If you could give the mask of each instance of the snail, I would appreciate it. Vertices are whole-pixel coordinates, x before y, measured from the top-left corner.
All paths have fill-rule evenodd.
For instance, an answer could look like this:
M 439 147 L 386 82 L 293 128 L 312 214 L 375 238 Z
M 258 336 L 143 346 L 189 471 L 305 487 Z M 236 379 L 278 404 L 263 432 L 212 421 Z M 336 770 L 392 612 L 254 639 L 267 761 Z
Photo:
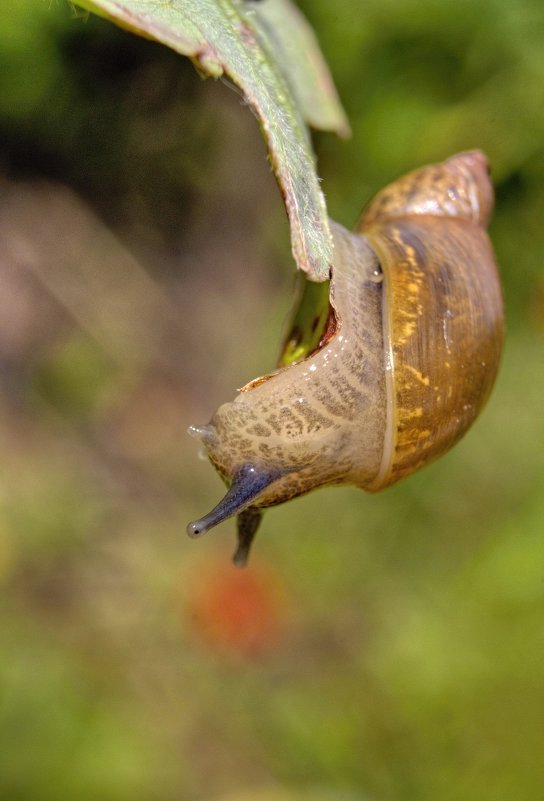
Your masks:
M 210 461 L 228 486 L 225 497 L 209 514 L 188 525 L 188 534 L 195 538 L 230 516 L 238 515 L 238 547 L 234 557 L 235 564 L 245 564 L 263 510 L 325 485 L 351 484 L 373 493 L 386 488 L 444 454 L 463 436 L 486 402 L 497 374 L 503 340 L 503 310 L 501 289 L 493 252 L 486 230 L 493 205 L 493 194 L 485 155 L 473 150 L 410 173 L 382 190 L 365 210 L 353 233 L 332 222 L 334 257 L 325 312 L 305 325 L 320 330 L 313 342 L 300 329 L 298 314 L 283 350 L 282 367 L 243 386 L 233 402 L 222 404 L 207 426 L 193 426 L 188 431 L 202 441 Z M 308 309 L 308 298 L 318 285 L 308 282 L 300 304 Z

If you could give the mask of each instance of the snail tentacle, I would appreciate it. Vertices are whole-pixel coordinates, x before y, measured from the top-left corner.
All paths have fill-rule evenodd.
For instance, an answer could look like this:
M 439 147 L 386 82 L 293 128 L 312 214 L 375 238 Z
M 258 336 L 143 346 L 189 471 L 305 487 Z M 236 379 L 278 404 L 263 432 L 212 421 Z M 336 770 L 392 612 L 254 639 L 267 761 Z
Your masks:
M 195 538 L 201 536 L 221 522 L 244 511 L 260 493 L 279 477 L 277 472 L 263 469 L 251 464 L 244 464 L 236 473 L 228 490 L 223 498 L 209 513 L 198 520 L 188 523 L 187 532 L 190 537 Z
M 261 509 L 253 506 L 250 506 L 237 515 L 237 525 L 238 545 L 233 557 L 233 563 L 238 567 L 242 567 L 246 565 L 248 560 L 250 549 L 255 535 L 261 522 L 263 513 Z

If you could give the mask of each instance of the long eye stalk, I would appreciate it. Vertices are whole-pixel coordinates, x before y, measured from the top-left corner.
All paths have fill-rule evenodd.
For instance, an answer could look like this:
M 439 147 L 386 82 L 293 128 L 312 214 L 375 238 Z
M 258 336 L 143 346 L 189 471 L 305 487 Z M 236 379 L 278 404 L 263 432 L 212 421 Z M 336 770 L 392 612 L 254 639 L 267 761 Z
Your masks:
M 279 473 L 259 468 L 250 464 L 245 464 L 237 472 L 225 496 L 209 513 L 198 520 L 191 522 L 187 527 L 187 532 L 190 537 L 195 538 L 202 535 L 219 523 L 235 515 L 239 515 L 239 546 L 235 556 L 235 564 L 244 564 L 247 559 L 250 544 L 257 529 L 262 515 L 256 508 L 248 509 L 259 494 L 275 480 L 279 477 Z

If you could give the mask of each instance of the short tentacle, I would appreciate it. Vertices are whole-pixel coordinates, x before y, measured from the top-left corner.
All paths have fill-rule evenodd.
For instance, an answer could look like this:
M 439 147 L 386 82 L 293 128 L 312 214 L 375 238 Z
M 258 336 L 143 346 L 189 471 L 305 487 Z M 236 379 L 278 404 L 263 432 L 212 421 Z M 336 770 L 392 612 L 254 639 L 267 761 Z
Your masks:
M 238 545 L 233 557 L 233 563 L 238 567 L 242 567 L 246 565 L 248 560 L 251 545 L 261 522 L 263 514 L 262 510 L 256 507 L 250 506 L 241 512 L 237 518 L 237 523 Z

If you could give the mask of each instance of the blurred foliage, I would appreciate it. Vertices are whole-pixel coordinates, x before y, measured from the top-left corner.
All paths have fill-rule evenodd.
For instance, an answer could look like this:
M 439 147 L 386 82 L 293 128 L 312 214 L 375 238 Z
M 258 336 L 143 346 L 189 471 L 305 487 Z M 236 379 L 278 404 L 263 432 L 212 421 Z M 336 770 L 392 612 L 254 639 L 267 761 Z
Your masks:
M 504 278 L 508 320 L 507 346 L 499 382 L 483 417 L 451 454 L 421 473 L 376 497 L 348 489 L 325 490 L 268 512 L 246 574 L 230 566 L 231 523 L 196 544 L 183 538 L 184 523 L 216 500 L 221 486 L 184 432 L 189 423 L 202 423 L 239 385 L 273 365 L 293 282 L 287 224 L 257 125 L 238 97 L 221 83 L 201 82 L 191 65 L 158 45 L 137 39 L 100 20 L 75 17 L 64 2 L 14 0 L 0 19 L 0 430 L 4 458 L 0 495 L 0 581 L 2 585 L 0 687 L 0 784 L 2 797 L 17 799 L 246 801 L 535 801 L 544 783 L 544 417 L 542 413 L 544 321 L 544 181 L 544 7 L 539 0 L 382 1 L 299 2 L 318 32 L 355 132 L 347 143 L 321 133 L 314 138 L 332 217 L 349 226 L 373 192 L 402 171 L 472 146 L 489 153 L 498 195 L 492 233 Z
M 201 75 L 216 78 L 224 76 L 236 86 L 258 120 L 269 151 L 269 159 L 277 179 L 289 220 L 293 255 L 298 266 L 315 281 L 327 281 L 332 261 L 332 243 L 326 204 L 316 171 L 315 158 L 307 124 L 346 135 L 350 129 L 312 28 L 291 0 L 269 0 L 261 4 L 243 0 L 194 0 L 188 5 L 184 0 L 127 0 L 123 4 L 110 0 L 74 0 L 74 4 L 112 21 L 123 29 L 161 43 L 190 58 Z

